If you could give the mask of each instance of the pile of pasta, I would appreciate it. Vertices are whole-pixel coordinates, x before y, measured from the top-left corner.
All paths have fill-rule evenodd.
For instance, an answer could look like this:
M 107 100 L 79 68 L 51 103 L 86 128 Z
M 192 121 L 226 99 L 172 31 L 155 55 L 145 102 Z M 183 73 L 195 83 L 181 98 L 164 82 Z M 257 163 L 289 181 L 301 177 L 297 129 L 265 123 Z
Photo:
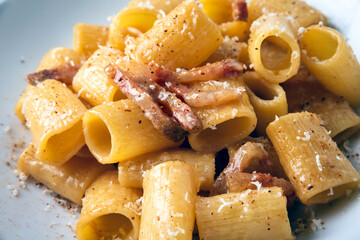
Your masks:
M 202 239 L 294 239 L 287 211 L 297 199 L 306 205 L 327 203 L 358 187 L 360 180 L 359 174 L 336 145 L 360 128 L 360 118 L 352 109 L 360 106 L 360 65 L 351 48 L 340 33 L 328 26 L 325 15 L 300 0 L 252 0 L 248 5 L 242 0 L 168 0 L 133 0 L 112 19 L 110 26 L 101 26 L 78 23 L 74 28 L 74 48 L 56 47 L 46 53 L 35 72 L 28 75 L 29 84 L 16 105 L 15 113 L 31 131 L 33 140 L 18 160 L 18 168 L 71 201 L 83 207 L 76 229 L 77 239 L 191 239 L 195 233 Z M 214 158 L 223 149 L 228 152 L 229 158 Z

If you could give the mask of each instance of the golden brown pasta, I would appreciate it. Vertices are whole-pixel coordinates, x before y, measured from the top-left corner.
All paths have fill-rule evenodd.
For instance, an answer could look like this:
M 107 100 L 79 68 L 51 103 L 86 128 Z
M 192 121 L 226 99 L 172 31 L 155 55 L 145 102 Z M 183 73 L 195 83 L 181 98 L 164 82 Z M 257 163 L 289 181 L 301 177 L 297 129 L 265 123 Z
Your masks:
M 34 143 L 31 143 L 23 152 L 18 161 L 18 169 L 24 173 L 31 176 L 38 181 L 44 184 L 55 192 L 77 204 L 82 205 L 81 199 L 83 198 L 86 189 L 99 175 L 108 170 L 115 168 L 111 165 L 102 165 L 96 161 L 95 157 L 85 157 L 87 158 L 76 156 L 72 157 L 69 161 L 59 166 L 48 165 L 38 160 L 35 155 L 36 149 Z
M 143 186 L 144 186 L 144 191 L 139 239 L 141 240 L 160 239 L 178 239 L 191 240 L 195 221 L 195 205 L 196 195 L 199 190 L 200 185 L 197 174 L 192 167 L 184 163 L 177 161 L 168 161 L 155 166 L 145 174 Z
M 207 59 L 220 45 L 222 41 L 221 33 L 218 28 L 205 14 L 202 9 L 198 6 L 196 2 L 190 1 L 184 1 L 165 17 L 156 22 L 154 26 L 143 35 L 136 39 L 134 44 L 129 45 L 125 50 L 132 58 L 139 62 L 148 64 L 151 62 L 168 68 L 174 70 L 177 68 L 185 68 L 189 69 L 197 66 Z M 182 51 L 185 47 L 187 51 Z
M 302 50 L 301 55 L 302 60 L 307 67 L 311 72 L 327 90 L 339 96 L 343 97 L 354 107 L 360 107 L 360 65 L 353 51 L 341 34 L 335 30 L 331 28 L 319 25 L 315 25 L 304 30 L 300 37 L 300 45 Z
M 279 156 L 280 161 L 289 179 L 293 184 L 295 188 L 296 194 L 303 203 L 308 205 L 321 203 L 325 203 L 345 195 L 346 191 L 356 188 L 360 182 L 360 175 L 353 167 L 328 134 L 325 128 L 320 125 L 320 119 L 314 114 L 306 112 L 294 113 L 283 116 L 273 122 L 267 127 L 266 131 L 276 150 Z
M 43 162 L 50 164 L 59 165 L 69 160 L 85 143 L 82 128 L 82 118 L 86 108 L 76 96 L 65 86 L 61 83 L 55 80 L 46 80 L 30 90 L 23 104 L 23 113 L 26 119 L 26 123 L 29 127 L 31 131 L 37 148 L 36 157 Z
M 76 229 L 76 234 L 79 240 L 115 239 L 117 238 L 124 239 L 138 239 L 140 223 L 141 202 L 141 198 L 142 191 L 138 189 L 122 187 L 117 180 L 117 171 L 108 171 L 95 180 L 86 191 L 83 201 L 83 206 L 79 220 Z

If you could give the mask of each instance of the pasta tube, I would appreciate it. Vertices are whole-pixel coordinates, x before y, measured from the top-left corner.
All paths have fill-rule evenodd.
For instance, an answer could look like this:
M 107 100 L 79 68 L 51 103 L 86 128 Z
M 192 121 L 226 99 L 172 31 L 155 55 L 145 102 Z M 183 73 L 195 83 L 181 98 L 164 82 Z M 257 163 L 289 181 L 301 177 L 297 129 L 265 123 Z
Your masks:
M 269 13 L 284 13 L 289 15 L 288 18 L 290 19 L 293 26 L 295 30 L 301 27 L 307 27 L 313 24 L 318 24 L 321 20 L 326 26 L 327 20 L 326 16 L 319 11 L 312 7 L 308 5 L 305 1 L 299 0 L 251 0 L 248 6 L 249 20 L 251 23 L 263 15 Z
M 76 52 L 86 58 L 90 57 L 100 46 L 105 46 L 108 40 L 109 31 L 109 27 L 105 26 L 94 25 L 81 23 L 79 23 L 74 26 L 73 32 L 74 36 L 73 41 L 73 47 Z
M 40 71 L 46 69 L 50 69 L 68 63 L 72 65 L 80 65 L 82 61 L 81 57 L 77 52 L 72 49 L 71 49 L 64 47 L 58 47 L 50 49 L 45 55 L 44 55 L 37 68 L 36 71 Z
M 184 1 L 165 17 L 156 22 L 152 28 L 144 34 L 136 39 L 134 43 L 129 45 L 125 50 L 132 58 L 139 62 L 148 64 L 151 62 L 167 68 L 173 70 L 177 68 L 185 68 L 189 69 L 197 66 L 206 60 L 220 45 L 222 41 L 221 33 L 218 28 L 206 15 L 196 2 L 192 1 Z M 187 48 L 187 52 L 182 50 Z
M 37 148 L 36 157 L 45 163 L 59 165 L 69 160 L 85 143 L 82 128 L 82 118 L 86 108 L 76 96 L 65 86 L 61 83 L 55 80 L 46 80 L 30 90 L 24 102 L 23 111 L 26 121 L 32 133 Z
M 218 49 L 204 62 L 207 63 L 212 63 L 226 59 L 235 59 L 242 63 L 246 64 L 250 64 L 250 62 L 248 52 L 248 44 L 244 42 L 240 42 L 237 37 L 229 38 L 231 37 L 225 36 L 222 43 Z
M 340 150 L 330 137 L 324 127 L 320 126 L 320 119 L 314 114 L 306 112 L 294 113 L 283 116 L 270 124 L 266 130 L 268 135 L 274 146 L 279 156 L 280 162 L 289 179 L 293 184 L 295 188 L 296 194 L 302 202 L 307 205 L 322 203 L 326 203 L 345 194 L 347 190 L 356 188 L 360 182 L 360 176 Z
M 308 27 L 300 36 L 300 45 L 302 50 L 301 58 L 304 63 L 311 72 L 327 90 L 337 95 L 345 98 L 353 107 L 360 107 L 360 65 L 353 51 L 344 38 L 340 33 L 333 29 L 319 25 Z
M 330 136 L 338 143 L 342 142 L 356 132 L 360 127 L 360 118 L 352 108 L 347 101 L 327 91 L 316 81 L 311 81 L 297 83 L 286 83 L 284 86 L 286 92 L 289 105 L 289 112 L 296 112 L 306 111 L 315 113 L 321 118 L 323 126 L 328 130 Z
M 216 152 L 239 141 L 247 136 L 255 129 L 257 120 L 253 109 L 249 101 L 248 95 L 246 93 L 243 88 L 243 83 L 240 77 L 236 80 L 212 81 L 199 83 L 195 83 L 191 86 L 200 90 L 213 90 L 227 88 L 234 88 L 243 92 L 239 99 L 227 103 L 222 105 L 216 106 L 197 107 L 192 108 L 195 113 L 201 120 L 203 124 L 203 129 L 201 132 L 194 134 L 190 134 L 188 138 L 190 144 L 193 149 L 200 152 Z
M 285 81 L 296 74 L 300 65 L 300 51 L 298 43 L 290 22 L 284 15 L 274 14 L 269 14 L 261 17 L 252 23 L 250 31 L 251 31 L 249 41 L 249 56 L 254 69 L 259 74 L 268 81 L 274 83 L 280 83 Z
M 232 8 L 231 1 L 227 0 L 199 0 L 199 3 L 202 4 L 202 8 L 208 17 L 216 23 L 219 24 L 232 21 L 233 20 L 232 13 Z
M 80 205 L 82 204 L 81 200 L 84 195 L 86 188 L 91 184 L 94 179 L 104 172 L 114 168 L 112 165 L 102 165 L 97 162 L 95 158 L 83 158 L 76 156 L 72 157 L 69 161 L 62 165 L 56 166 L 46 164 L 38 160 L 35 155 L 36 149 L 34 143 L 31 143 L 23 152 L 18 161 L 18 169 L 24 173 L 31 176 L 38 181 L 44 184 L 55 192 L 77 204 Z
M 15 114 L 24 125 L 26 122 L 26 120 L 24 114 L 24 102 L 26 102 L 27 101 L 28 93 L 32 91 L 30 90 L 34 88 L 35 87 L 29 84 L 28 84 L 26 88 L 23 93 L 22 93 L 15 106 L 15 110 L 14 108 Z
M 236 37 L 238 38 L 238 41 L 245 41 L 248 39 L 250 31 L 250 26 L 248 22 L 242 21 L 233 21 L 229 22 L 226 22 L 219 25 L 219 28 L 223 36 Z
M 117 171 L 108 171 L 94 181 L 86 191 L 83 201 L 83 206 L 79 220 L 76 229 L 76 235 L 79 240 L 117 239 L 122 239 L 127 240 L 134 239 L 138 239 L 139 228 L 140 224 L 141 198 L 142 191 L 138 189 L 128 188 L 121 186 L 117 180 Z
M 223 239 L 221 240 L 242 239 L 252 240 L 263 239 L 275 240 L 282 239 L 295 239 L 292 235 L 289 220 L 287 214 L 287 200 L 283 193 L 282 189 L 277 187 L 263 188 L 257 190 L 248 190 L 238 193 L 231 193 L 219 195 L 211 197 L 198 197 L 196 201 L 196 220 L 200 238 L 206 240 L 213 240 Z
M 136 157 L 130 159 L 126 161 L 119 162 L 118 167 L 119 181 L 122 186 L 129 187 L 142 188 L 143 178 L 146 171 L 159 164 L 163 162 L 172 161 L 179 161 L 183 162 L 192 166 L 199 177 L 200 183 L 200 189 L 204 191 L 208 191 L 212 186 L 214 182 L 215 168 L 215 154 L 201 154 L 189 149 L 170 149 L 170 150 L 158 152 L 154 152 L 146 154 Z
M 97 106 L 87 111 L 83 118 L 83 127 L 86 143 L 89 149 L 99 162 L 104 164 L 109 163 L 115 163 L 121 161 L 147 153 L 151 152 L 179 146 L 182 142 L 175 143 L 168 139 L 154 128 L 152 124 L 144 115 L 141 109 L 130 100 L 121 100 L 117 102 L 113 102 Z
M 141 240 L 170 239 L 187 239 L 191 240 L 195 221 L 195 202 L 197 193 L 200 185 L 197 174 L 192 167 L 184 163 L 177 161 L 170 161 L 159 164 L 146 172 L 143 183 L 144 191 L 139 239 Z
M 73 88 L 78 95 L 89 103 L 94 106 L 113 101 L 116 101 L 125 98 L 125 95 L 123 95 L 116 85 L 104 72 L 104 68 L 112 62 L 116 62 L 124 54 L 118 50 L 105 47 L 101 47 L 101 48 L 95 51 L 93 55 L 89 58 L 76 74 L 73 81 Z
M 129 7 L 124 9 L 117 14 L 113 19 L 110 26 L 109 37 L 108 42 L 109 40 L 109 45 L 122 51 L 124 50 L 125 46 L 125 41 L 123 31 L 127 28 L 134 28 L 144 33 L 150 29 L 153 25 L 156 20 L 162 16 L 157 10 L 146 7 L 136 6 L 132 6 L 134 7 Z
M 184 0 L 169 0 L 165 1 L 161 0 L 131 0 L 128 5 L 129 7 L 136 6 L 144 6 L 156 9 L 157 10 L 162 11 L 167 14 L 183 1 Z
M 286 96 L 284 89 L 278 84 L 268 82 L 264 79 L 259 76 L 256 72 L 247 72 L 243 75 L 243 79 L 246 86 L 247 92 L 249 96 L 250 102 L 254 109 L 258 120 L 256 130 L 259 135 L 266 136 L 266 128 L 270 122 L 274 120 L 276 116 L 280 116 L 284 115 L 288 113 L 288 108 Z

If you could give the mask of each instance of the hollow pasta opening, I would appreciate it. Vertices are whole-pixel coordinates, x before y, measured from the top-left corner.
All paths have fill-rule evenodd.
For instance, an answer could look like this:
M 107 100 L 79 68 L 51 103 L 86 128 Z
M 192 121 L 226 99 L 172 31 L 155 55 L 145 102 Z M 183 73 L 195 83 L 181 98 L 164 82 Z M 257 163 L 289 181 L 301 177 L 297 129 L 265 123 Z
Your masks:
M 223 147 L 233 143 L 240 140 L 249 134 L 254 128 L 252 125 L 252 121 L 250 117 L 244 117 L 238 117 L 224 122 L 220 124 L 216 125 L 216 130 L 209 128 L 205 129 L 195 136 L 190 136 L 189 140 L 192 147 L 201 151 L 212 151 L 215 149 L 221 150 Z M 198 146 L 192 146 L 194 145 L 200 145 Z M 233 133 L 236 132 L 236 134 Z
M 330 201 L 338 198 L 344 195 L 345 195 L 347 190 L 355 189 L 358 185 L 360 183 L 356 182 L 351 181 L 353 182 L 343 184 L 326 190 L 319 193 L 315 195 L 308 200 L 306 204 L 309 205 L 317 204 L 321 203 L 324 204 Z
M 52 136 L 48 139 L 44 148 L 40 147 L 40 158 L 47 162 L 51 162 L 60 164 L 70 159 L 84 144 L 84 140 L 82 128 L 82 121 L 78 121 L 75 125 L 64 131 L 60 133 L 56 134 Z M 40 145 L 41 147 L 41 142 Z
M 84 119 L 85 132 L 84 130 L 86 143 L 91 151 L 98 159 L 100 162 L 99 158 L 104 161 L 110 155 L 112 147 L 112 143 L 110 131 L 104 121 L 98 116 L 89 112 Z
M 129 218 L 121 214 L 111 213 L 113 214 L 107 214 L 99 217 L 95 219 L 90 222 L 83 228 L 82 232 L 86 239 L 93 240 L 99 240 L 97 239 L 106 240 L 121 239 L 126 240 L 131 238 L 133 227 L 132 223 Z
M 291 55 L 292 51 L 288 43 L 279 37 L 274 36 L 269 36 L 263 41 L 260 48 L 261 60 L 264 67 L 271 70 L 275 72 L 275 74 L 279 74 L 275 71 L 278 71 L 286 69 L 290 67 L 291 63 Z
M 113 97 L 112 101 L 118 101 L 125 98 L 124 94 L 118 89 L 117 89 Z
M 279 95 L 276 89 L 272 88 L 270 84 L 264 81 L 266 81 L 267 80 L 263 80 L 253 77 L 243 77 L 244 81 L 248 88 L 259 98 L 263 100 L 267 100 L 270 101 L 277 97 Z
M 306 51 L 303 51 L 303 54 L 306 54 L 311 60 L 316 61 L 323 61 L 329 59 L 336 53 L 339 43 L 336 37 L 330 32 L 319 29 L 313 28 L 304 32 L 301 42 L 301 48 Z

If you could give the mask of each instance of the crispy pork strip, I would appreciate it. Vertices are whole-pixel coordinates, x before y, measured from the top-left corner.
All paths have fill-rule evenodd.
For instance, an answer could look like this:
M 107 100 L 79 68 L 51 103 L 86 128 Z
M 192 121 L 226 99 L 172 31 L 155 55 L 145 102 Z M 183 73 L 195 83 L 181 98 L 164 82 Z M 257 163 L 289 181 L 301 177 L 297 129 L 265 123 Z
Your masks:
M 171 117 L 164 113 L 158 104 L 154 100 L 149 93 L 144 90 L 140 87 L 121 71 L 120 68 L 113 64 L 111 64 L 105 68 L 106 74 L 111 78 L 123 93 L 143 110 L 145 115 L 152 123 L 155 128 L 166 136 L 173 141 L 177 142 L 184 138 L 188 134 L 173 117 Z
M 226 185 L 226 176 L 230 173 L 238 172 L 242 172 L 249 166 L 251 162 L 255 160 L 264 162 L 264 163 L 268 161 L 268 153 L 261 144 L 252 142 L 248 142 L 239 148 L 239 149 L 230 160 L 227 166 L 218 177 L 215 181 L 213 187 L 210 192 L 211 196 L 222 194 L 227 192 L 228 188 Z
M 231 172 L 226 175 L 226 184 L 228 188 L 228 192 L 239 192 L 243 191 L 247 189 L 258 189 L 261 187 L 271 187 L 276 186 L 282 188 L 284 193 L 288 199 L 288 205 L 292 205 L 296 197 L 294 186 L 288 181 L 284 179 L 274 177 L 269 174 L 259 173 L 253 173 L 235 172 Z
M 245 0 L 234 0 L 232 4 L 233 11 L 232 16 L 233 14 L 233 19 L 236 20 L 244 21 L 248 21 L 248 12 L 247 5 Z
M 147 92 L 148 92 L 157 103 L 162 106 L 164 111 L 169 115 L 175 118 L 185 130 L 191 133 L 195 133 L 202 130 L 202 125 L 201 121 L 195 114 L 189 106 L 176 97 L 173 93 L 169 92 L 164 88 L 152 80 L 143 76 L 139 75 L 130 76 L 132 80 L 136 83 Z
M 283 178 L 288 180 L 286 175 L 281 165 L 277 154 L 271 142 L 267 138 L 261 137 L 255 138 L 247 137 L 232 146 L 228 146 L 228 151 L 230 159 L 234 157 L 240 150 L 241 146 L 248 142 L 252 142 L 257 143 L 264 147 L 264 148 L 268 154 L 268 158 L 255 158 L 250 161 L 248 166 L 242 171 L 244 172 L 251 173 L 255 171 L 262 173 L 268 173 L 274 177 Z
M 164 72 L 156 72 L 161 74 L 157 78 L 165 77 L 170 81 L 174 81 L 174 80 L 178 83 L 186 83 L 200 81 L 216 80 L 224 78 L 235 78 L 242 75 L 244 72 L 243 64 L 242 64 L 237 61 L 233 59 L 228 59 L 205 65 L 200 67 L 194 68 L 188 71 L 183 71 L 178 73 L 162 68 L 156 69 Z M 167 72 L 165 75 L 164 71 Z
M 172 82 L 165 82 L 164 87 L 170 92 L 175 93 L 177 97 L 181 99 L 190 106 L 194 107 L 213 106 L 218 106 L 237 99 L 245 92 L 245 88 L 241 89 L 240 88 L 236 89 L 221 89 L 213 91 L 200 90 L 196 89 L 190 87 L 185 85 Z
M 28 74 L 27 77 L 29 84 L 33 85 L 37 85 L 39 83 L 48 79 L 53 79 L 61 82 L 67 85 L 71 85 L 73 80 L 73 78 L 78 71 L 80 69 L 81 65 L 68 63 L 49 69 L 42 70 L 34 73 Z
M 223 78 L 237 77 L 243 74 L 243 65 L 232 59 L 225 60 L 197 68 L 181 73 L 171 71 L 162 67 L 138 63 L 132 60 L 128 60 L 124 58 L 122 61 L 122 68 L 127 72 L 132 74 L 133 76 L 138 75 L 151 79 L 163 87 L 168 91 L 176 94 L 176 96 L 190 106 L 194 107 L 213 106 L 221 105 L 233 100 L 237 99 L 245 92 L 245 88 L 241 89 L 240 88 L 234 89 L 223 89 L 212 91 L 200 91 L 179 83 L 182 81 L 186 82 L 201 81 L 215 80 Z

